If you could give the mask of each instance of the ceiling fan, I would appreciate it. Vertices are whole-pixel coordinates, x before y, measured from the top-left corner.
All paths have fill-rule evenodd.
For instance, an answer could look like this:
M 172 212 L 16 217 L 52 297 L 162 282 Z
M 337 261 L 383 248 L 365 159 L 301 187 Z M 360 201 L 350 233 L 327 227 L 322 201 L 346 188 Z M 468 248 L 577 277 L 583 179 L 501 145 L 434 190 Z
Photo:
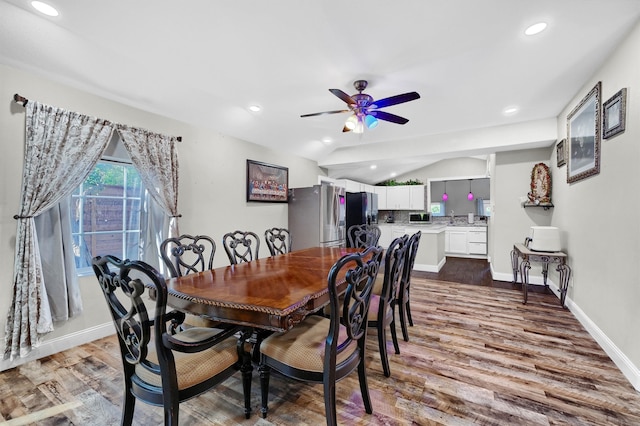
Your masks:
M 340 89 L 329 89 L 329 91 L 346 103 L 349 109 L 329 111 L 300 115 L 303 117 L 308 117 L 328 114 L 332 114 L 350 112 L 354 113 L 346 121 L 343 130 L 345 132 L 363 133 L 365 125 L 369 130 L 377 126 L 378 120 L 382 120 L 402 125 L 406 124 L 409 120 L 403 117 L 380 110 L 382 108 L 414 100 L 419 99 L 420 95 L 416 92 L 409 92 L 378 100 L 374 100 L 371 96 L 363 92 L 369 83 L 365 80 L 355 80 L 354 86 L 358 93 L 350 96 Z

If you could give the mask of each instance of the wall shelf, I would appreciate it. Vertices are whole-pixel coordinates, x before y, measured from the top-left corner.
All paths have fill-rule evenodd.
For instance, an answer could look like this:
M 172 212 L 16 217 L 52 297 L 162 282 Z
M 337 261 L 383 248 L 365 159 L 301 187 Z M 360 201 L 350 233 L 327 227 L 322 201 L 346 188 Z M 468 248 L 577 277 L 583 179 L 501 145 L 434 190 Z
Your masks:
M 542 208 L 545 210 L 547 210 L 554 207 L 555 206 L 551 203 L 542 203 L 536 204 L 532 202 L 526 202 L 522 204 L 523 208 L 532 207 Z

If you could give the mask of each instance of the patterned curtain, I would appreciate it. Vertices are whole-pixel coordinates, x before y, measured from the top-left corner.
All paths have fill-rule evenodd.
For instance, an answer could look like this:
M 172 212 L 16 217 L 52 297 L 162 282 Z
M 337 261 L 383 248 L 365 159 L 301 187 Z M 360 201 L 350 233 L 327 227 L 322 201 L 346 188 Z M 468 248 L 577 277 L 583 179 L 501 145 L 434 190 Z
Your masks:
M 178 200 L 178 159 L 176 147 L 177 138 L 155 133 L 142 129 L 134 128 L 123 125 L 118 125 L 117 130 L 147 190 L 156 204 L 164 213 L 164 217 L 169 219 L 168 226 L 147 226 L 149 232 L 141 236 L 141 243 L 142 259 L 153 265 L 158 265 L 160 242 L 169 237 L 175 237 L 179 236 L 177 218 L 179 217 L 177 208 Z
M 43 278 L 40 254 L 36 234 L 34 218 L 72 192 L 84 179 L 100 158 L 110 139 L 115 125 L 106 121 L 38 103 L 30 100 L 26 106 L 26 142 L 20 213 L 16 215 L 17 223 L 16 250 L 12 307 L 9 312 L 6 327 L 4 358 L 24 357 L 39 344 L 42 336 L 53 330 L 51 314 Z

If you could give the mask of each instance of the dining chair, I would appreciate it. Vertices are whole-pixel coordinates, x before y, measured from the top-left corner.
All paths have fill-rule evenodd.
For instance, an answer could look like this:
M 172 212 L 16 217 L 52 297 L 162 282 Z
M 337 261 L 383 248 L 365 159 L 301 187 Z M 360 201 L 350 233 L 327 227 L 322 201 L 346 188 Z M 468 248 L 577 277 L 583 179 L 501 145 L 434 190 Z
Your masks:
M 360 248 L 366 248 L 372 246 L 377 246 L 381 235 L 381 230 L 377 225 L 361 224 L 359 225 L 351 225 L 347 231 L 347 235 L 349 240 L 349 247 Z
M 385 253 L 384 262 L 384 273 L 382 277 L 383 284 L 382 285 L 381 294 L 372 294 L 368 316 L 368 326 L 376 329 L 377 333 L 380 356 L 384 375 L 390 378 L 390 368 L 388 358 L 386 332 L 389 327 L 396 355 L 400 353 L 396 331 L 395 314 L 395 306 L 398 299 L 405 263 L 405 257 L 407 252 L 409 236 L 405 235 L 393 240 Z M 376 281 L 380 281 L 380 274 Z
M 132 425 L 136 398 L 149 404 L 164 407 L 164 425 L 178 425 L 180 403 L 211 389 L 231 376 L 238 370 L 242 370 L 245 408 L 245 417 L 250 418 L 251 361 L 249 355 L 244 352 L 244 341 L 233 336 L 242 330 L 238 327 L 221 330 L 209 328 L 193 327 L 174 334 L 167 331 L 184 319 L 184 314 L 177 311 L 166 312 L 167 292 L 165 278 L 151 266 L 141 261 L 121 260 L 114 256 L 98 256 L 92 260 L 92 266 L 104 295 L 112 317 L 119 343 L 124 376 L 124 391 L 121 425 Z M 155 302 L 153 311 L 149 312 L 145 304 L 145 290 Z
M 404 341 L 409 341 L 407 322 L 413 327 L 413 321 L 411 316 L 410 303 L 410 293 L 411 275 L 414 265 L 421 237 L 421 231 L 418 231 L 409 237 L 408 248 L 408 252 L 406 256 L 404 270 L 400 290 L 399 299 L 397 303 L 399 310 L 399 317 Z
M 211 237 L 204 235 L 199 235 L 193 236 L 188 234 L 184 234 L 178 237 L 167 238 L 160 245 L 161 256 L 168 270 L 169 275 L 174 278 L 207 270 L 213 269 L 213 263 L 216 247 L 215 241 Z M 187 313 L 183 324 L 189 326 L 212 327 L 221 327 L 222 323 L 200 316 Z
M 193 236 L 188 234 L 184 234 L 178 237 L 168 238 L 163 241 L 160 246 L 161 254 L 163 260 L 168 269 L 169 274 L 173 277 L 179 277 L 190 273 L 213 269 L 213 261 L 216 250 L 216 245 L 214 241 L 211 237 L 204 235 L 199 235 Z
M 345 255 L 334 264 L 328 274 L 328 290 L 330 310 L 330 318 L 313 314 L 285 333 L 275 333 L 263 340 L 260 345 L 260 362 L 259 366 L 262 401 L 262 417 L 266 418 L 268 410 L 268 398 L 270 371 L 274 369 L 287 376 L 302 381 L 323 384 L 326 424 L 332 426 L 337 424 L 336 403 L 336 382 L 345 377 L 357 369 L 358 373 L 361 393 L 366 412 L 372 414 L 372 406 L 367 385 L 365 347 L 367 331 L 367 318 L 371 297 L 371 291 L 379 269 L 382 256 L 382 247 L 371 247 L 360 253 L 353 253 Z M 344 294 L 343 303 L 338 302 L 340 293 Z
M 266 230 L 265 233 L 265 240 L 268 248 L 272 257 L 281 254 L 285 254 L 290 252 L 292 248 L 292 242 L 291 235 L 288 229 L 284 228 L 278 228 L 274 227 Z
M 236 230 L 236 231 L 228 233 L 223 236 L 223 246 L 231 264 L 234 265 L 239 263 L 248 262 L 258 258 L 259 254 L 260 239 L 256 233 L 249 231 L 244 231 Z

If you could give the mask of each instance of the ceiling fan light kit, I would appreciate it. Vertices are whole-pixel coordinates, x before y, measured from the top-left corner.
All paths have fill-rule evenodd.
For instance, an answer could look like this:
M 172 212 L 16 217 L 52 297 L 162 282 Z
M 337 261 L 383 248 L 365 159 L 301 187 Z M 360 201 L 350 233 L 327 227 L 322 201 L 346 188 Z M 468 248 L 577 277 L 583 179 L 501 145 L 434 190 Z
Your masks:
M 343 132 L 363 133 L 365 126 L 370 129 L 375 128 L 381 120 L 403 125 L 409 121 L 408 119 L 380 110 L 382 108 L 419 99 L 420 95 L 416 92 L 410 92 L 382 99 L 376 101 L 369 95 L 363 92 L 369 83 L 365 80 L 355 80 L 354 86 L 358 93 L 350 96 L 339 89 L 329 89 L 330 92 L 346 103 L 349 109 L 345 110 L 337 110 L 300 115 L 304 117 L 350 112 L 353 114 L 345 121 Z

